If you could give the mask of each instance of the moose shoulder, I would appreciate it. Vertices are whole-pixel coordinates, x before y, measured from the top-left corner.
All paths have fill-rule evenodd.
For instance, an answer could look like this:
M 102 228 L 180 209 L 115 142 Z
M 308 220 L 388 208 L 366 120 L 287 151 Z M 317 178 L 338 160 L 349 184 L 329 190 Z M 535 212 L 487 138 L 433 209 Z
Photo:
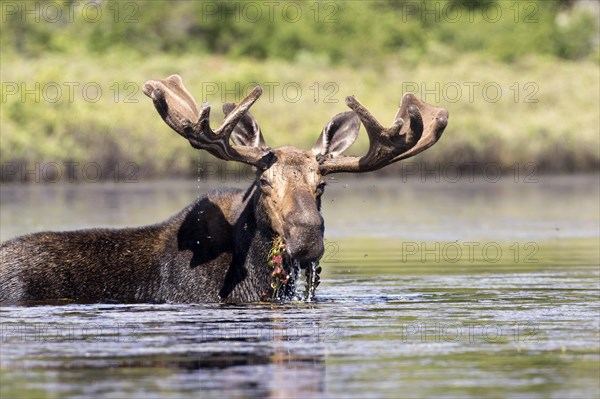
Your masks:
M 3 243 L 0 248 L 0 303 L 61 299 L 97 302 L 243 302 L 292 298 L 300 273 L 305 272 L 308 284 L 307 296 L 313 295 L 318 282 L 318 263 L 324 252 L 323 236 L 324 225 L 320 210 L 320 200 L 325 187 L 324 176 L 333 173 L 374 171 L 394 162 L 413 156 L 433 145 L 440 137 L 448 122 L 448 111 L 425 103 L 410 94 L 405 95 L 391 126 L 385 129 L 370 112 L 352 96 L 345 100 L 351 110 L 334 116 L 324 127 L 315 145 L 308 151 L 289 146 L 272 149 L 266 145 L 258 124 L 248 111 L 262 93 L 258 86 L 240 104 L 225 104 L 223 109 L 226 116 L 221 126 L 213 132 L 209 123 L 210 107 L 206 104 L 199 108 L 177 74 L 163 80 L 149 80 L 144 86 L 144 93 L 150 97 L 163 120 L 195 148 L 205 150 L 222 160 L 242 162 L 256 168 L 256 179 L 247 190 L 220 189 L 210 192 L 167 221 L 146 227 L 113 230 L 99 229 L 64 232 L 42 232 L 19 237 Z M 356 139 L 362 121 L 371 142 L 369 149 L 362 158 L 341 155 Z

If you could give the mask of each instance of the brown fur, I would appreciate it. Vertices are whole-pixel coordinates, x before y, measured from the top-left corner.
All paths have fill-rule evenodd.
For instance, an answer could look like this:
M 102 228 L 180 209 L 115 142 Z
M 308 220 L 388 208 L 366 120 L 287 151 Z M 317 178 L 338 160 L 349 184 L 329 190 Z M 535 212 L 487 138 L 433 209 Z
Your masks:
M 323 220 L 319 212 L 319 192 L 316 188 L 322 180 L 313 153 L 290 147 L 273 150 L 276 161 L 271 168 L 259 174 L 256 182 L 246 191 L 227 189 L 213 191 L 165 222 L 145 227 L 113 230 L 109 229 L 35 233 L 10 240 L 0 245 L 0 302 L 16 302 L 67 298 L 80 301 L 103 302 L 245 302 L 261 300 L 261 293 L 270 292 L 270 268 L 266 261 L 275 235 L 286 237 L 290 251 L 286 259 L 286 269 L 290 274 L 294 259 L 304 263 L 317 260 L 323 255 Z
M 267 260 L 274 237 L 281 236 L 286 244 L 283 267 L 292 278 L 283 291 L 286 298 L 292 296 L 297 269 L 319 261 L 324 251 L 323 239 L 324 225 L 320 210 L 320 198 L 324 189 L 324 175 L 328 173 L 370 171 L 416 154 L 436 143 L 447 125 L 447 110 L 430 106 L 411 95 L 405 95 L 392 126 L 386 130 L 353 96 L 346 101 L 352 110 L 336 115 L 324 128 L 315 145 L 309 152 L 291 146 L 271 149 L 266 146 L 257 122 L 247 111 L 263 91 L 257 86 L 239 105 L 225 104 L 226 117 L 220 128 L 212 132 L 209 122 L 210 107 L 199 108 L 178 75 L 174 75 L 164 80 L 150 80 L 144 86 L 144 92 L 152 99 L 157 110 L 166 123 L 198 149 L 206 150 L 222 159 L 247 163 L 257 168 L 257 179 L 246 191 L 225 189 L 213 191 L 165 222 L 145 227 L 115 230 L 99 229 L 65 232 L 44 232 L 11 239 L 0 246 L 0 302 L 14 302 L 63 299 L 97 302 L 242 302 L 257 301 L 270 291 L 273 271 Z M 368 153 L 361 158 L 340 156 L 356 139 L 361 121 L 365 125 L 371 143 Z

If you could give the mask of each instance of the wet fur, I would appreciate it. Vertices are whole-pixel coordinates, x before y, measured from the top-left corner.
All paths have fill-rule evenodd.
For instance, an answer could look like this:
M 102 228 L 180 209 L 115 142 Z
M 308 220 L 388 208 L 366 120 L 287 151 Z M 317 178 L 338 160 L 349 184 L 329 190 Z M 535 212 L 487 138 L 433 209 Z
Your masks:
M 266 257 L 271 246 L 272 232 L 258 227 L 254 215 L 254 202 L 259 194 L 253 185 L 248 191 L 234 190 L 216 190 L 201 198 L 167 221 L 146 227 L 121 229 L 97 229 L 63 232 L 46 232 L 31 234 L 10 240 L 0 245 L 0 302 L 17 302 L 37 300 L 64 299 L 97 302 L 247 302 L 260 300 L 261 292 L 269 290 L 270 279 Z

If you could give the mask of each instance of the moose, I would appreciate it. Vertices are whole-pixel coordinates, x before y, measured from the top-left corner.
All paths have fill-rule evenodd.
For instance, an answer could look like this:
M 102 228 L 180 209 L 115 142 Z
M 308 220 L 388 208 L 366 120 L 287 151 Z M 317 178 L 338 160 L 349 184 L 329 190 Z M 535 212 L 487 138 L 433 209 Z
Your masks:
M 215 132 L 210 127 L 210 106 L 206 103 L 199 108 L 179 76 L 173 75 L 163 80 L 148 80 L 142 88 L 166 124 L 189 141 L 193 148 L 204 150 L 222 160 L 239 162 L 255 167 L 256 178 L 247 190 L 219 189 L 211 191 L 166 221 L 146 227 L 33 233 L 6 241 L 0 246 L 0 303 L 11 303 L 68 299 L 82 302 L 155 303 L 223 302 L 234 303 L 292 299 L 297 294 L 297 283 L 305 274 L 307 282 L 306 298 L 310 298 L 319 282 L 319 261 L 324 253 L 324 222 L 320 209 L 327 175 L 335 173 L 358 173 L 374 171 L 422 152 L 438 141 L 448 123 L 448 110 L 425 103 L 410 93 L 405 94 L 392 124 L 387 129 L 353 96 L 346 97 L 346 104 L 351 110 L 337 114 L 325 125 L 315 145 L 308 151 L 291 146 L 271 148 L 266 145 L 257 121 L 248 111 L 261 95 L 262 89 L 258 85 L 237 105 L 228 102 L 222 107 L 226 118 Z M 358 137 L 361 122 L 367 132 L 370 144 L 367 153 L 361 157 L 341 155 Z

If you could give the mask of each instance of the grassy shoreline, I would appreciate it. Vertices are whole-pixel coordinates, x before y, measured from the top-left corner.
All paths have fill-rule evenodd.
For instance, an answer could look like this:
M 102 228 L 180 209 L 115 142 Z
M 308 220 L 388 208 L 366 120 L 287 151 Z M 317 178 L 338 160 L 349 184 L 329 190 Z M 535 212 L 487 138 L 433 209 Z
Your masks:
M 324 125 L 335 114 L 346 110 L 344 97 L 355 94 L 385 125 L 392 120 L 404 91 L 412 91 L 428 102 L 446 107 L 450 112 L 450 124 L 439 144 L 418 157 L 384 171 L 388 174 L 395 174 L 409 162 L 412 168 L 448 168 L 481 171 L 492 166 L 502 170 L 535 168 L 538 173 L 596 172 L 600 165 L 600 80 L 597 63 L 592 61 L 571 62 L 539 57 L 524 58 L 512 64 L 491 61 L 478 56 L 464 56 L 458 60 L 435 58 L 440 64 L 403 64 L 399 59 L 382 66 L 356 69 L 328 65 L 310 58 L 295 63 L 241 59 L 236 60 L 200 55 L 178 57 L 163 55 L 147 58 L 114 51 L 101 56 L 48 54 L 41 58 L 27 58 L 3 53 L 0 152 L 3 181 L 28 181 L 21 174 L 54 163 L 64 168 L 70 161 L 80 165 L 96 164 L 110 180 L 115 169 L 134 165 L 144 177 L 197 176 L 198 167 L 215 160 L 209 155 L 190 149 L 188 143 L 166 127 L 140 89 L 146 79 L 164 77 L 174 73 L 180 74 L 199 103 L 207 101 L 213 105 L 213 127 L 222 119 L 220 108 L 223 102 L 238 101 L 256 82 L 264 86 L 265 92 L 252 111 L 260 123 L 268 145 L 275 147 L 287 144 L 310 148 Z M 349 153 L 360 154 L 369 144 L 362 129 L 359 138 Z

